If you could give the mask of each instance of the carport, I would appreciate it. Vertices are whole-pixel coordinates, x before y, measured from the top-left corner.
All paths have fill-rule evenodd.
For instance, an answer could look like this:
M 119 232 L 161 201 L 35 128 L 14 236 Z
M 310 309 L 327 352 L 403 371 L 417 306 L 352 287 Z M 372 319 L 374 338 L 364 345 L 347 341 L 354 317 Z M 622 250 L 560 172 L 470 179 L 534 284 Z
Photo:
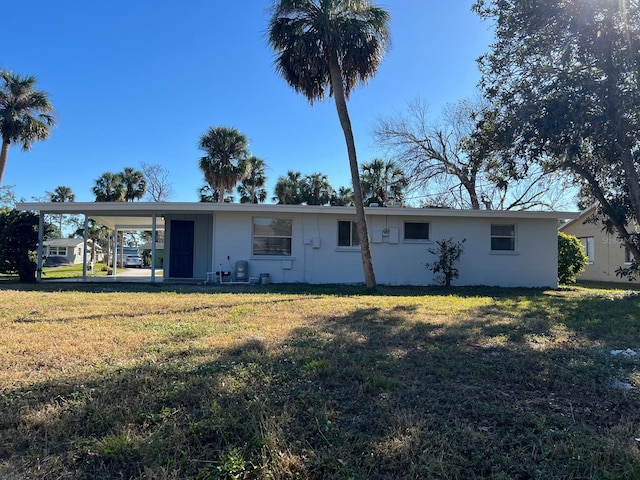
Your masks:
M 164 223 L 162 203 L 147 203 L 103 202 L 87 203 L 89 202 L 48 203 L 24 202 L 17 205 L 17 209 L 23 211 L 35 211 L 39 216 L 39 225 L 37 259 L 37 281 L 42 282 L 43 247 L 44 235 L 44 215 L 49 214 L 71 214 L 84 216 L 84 243 L 82 277 L 82 281 L 88 281 L 88 237 L 89 223 L 90 219 L 108 228 L 113 239 L 114 248 L 110 256 L 114 266 L 113 274 L 107 278 L 100 277 L 102 281 L 118 281 L 116 257 L 119 233 L 126 231 L 150 230 L 152 235 L 151 246 L 151 253 L 152 265 L 155 265 L 157 232 L 165 229 Z M 155 268 L 151 268 L 150 281 L 156 283 L 156 275 Z M 143 281 L 141 276 L 137 275 L 134 280 Z

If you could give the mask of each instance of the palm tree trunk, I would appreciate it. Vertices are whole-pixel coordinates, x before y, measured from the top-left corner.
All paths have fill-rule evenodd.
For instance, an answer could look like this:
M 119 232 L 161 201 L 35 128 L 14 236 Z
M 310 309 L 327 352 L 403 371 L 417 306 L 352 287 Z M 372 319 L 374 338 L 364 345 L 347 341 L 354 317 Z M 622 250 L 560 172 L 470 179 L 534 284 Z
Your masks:
M 3 140 L 2 145 L 0 152 L 0 186 L 2 186 L 2 180 L 5 169 L 8 156 L 8 152 L 10 143 L 9 140 Z
M 330 57 L 329 62 L 332 89 L 337 111 L 344 134 L 348 153 L 354 197 L 354 203 L 356 211 L 356 223 L 360 244 L 365 281 L 366 288 L 371 289 L 376 288 L 376 283 L 366 221 L 362 191 L 358 167 L 355 143 L 354 139 L 344 91 L 342 76 L 336 55 L 332 54 Z

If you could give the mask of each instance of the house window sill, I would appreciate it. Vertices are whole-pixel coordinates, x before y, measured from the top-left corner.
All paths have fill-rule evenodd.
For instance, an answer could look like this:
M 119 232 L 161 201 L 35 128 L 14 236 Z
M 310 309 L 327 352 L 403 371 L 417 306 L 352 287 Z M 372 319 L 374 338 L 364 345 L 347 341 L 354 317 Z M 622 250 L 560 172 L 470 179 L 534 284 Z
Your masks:
M 266 256 L 268 255 L 263 256 L 257 255 L 259 256 L 251 256 L 248 260 L 255 261 L 259 260 L 272 261 L 292 261 L 296 259 L 296 257 L 290 256 Z
M 490 255 L 498 255 L 515 256 L 519 256 L 520 254 L 519 252 L 515 251 L 504 251 L 496 250 L 494 251 L 490 251 Z
M 361 251 L 360 247 L 337 247 L 335 251 L 338 252 L 352 252 L 352 253 Z

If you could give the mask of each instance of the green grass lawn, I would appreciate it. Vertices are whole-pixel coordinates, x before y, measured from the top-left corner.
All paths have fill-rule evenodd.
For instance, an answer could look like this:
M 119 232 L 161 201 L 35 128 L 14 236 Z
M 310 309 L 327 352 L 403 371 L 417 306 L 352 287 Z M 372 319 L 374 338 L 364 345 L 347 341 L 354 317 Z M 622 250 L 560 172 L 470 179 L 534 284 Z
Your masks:
M 43 268 L 42 278 L 45 280 L 72 278 L 82 277 L 83 271 L 83 267 L 81 263 L 79 265 L 48 267 Z M 87 268 L 87 276 L 106 276 L 111 269 L 110 267 L 103 263 L 96 263 L 94 266 L 93 274 L 88 266 Z M 119 272 L 124 269 L 118 269 Z
M 476 288 L 380 288 L 372 295 L 357 287 L 286 285 L 232 287 L 52 284 L 26 285 L 0 282 L 0 478 L 101 479 L 430 479 L 640 479 L 640 296 L 618 288 L 570 288 L 556 291 Z M 610 351 L 630 348 L 639 356 L 612 355 Z

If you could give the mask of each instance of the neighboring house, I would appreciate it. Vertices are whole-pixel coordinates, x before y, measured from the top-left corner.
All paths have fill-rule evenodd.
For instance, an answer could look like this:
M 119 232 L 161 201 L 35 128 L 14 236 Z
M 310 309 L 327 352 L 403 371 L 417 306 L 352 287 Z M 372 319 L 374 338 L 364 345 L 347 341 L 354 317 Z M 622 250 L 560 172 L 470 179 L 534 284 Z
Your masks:
M 58 238 L 48 240 L 43 242 L 43 254 L 46 259 L 43 266 L 74 265 L 83 263 L 84 255 L 84 240 L 80 238 Z M 103 256 L 101 246 L 97 243 L 95 247 L 96 254 L 93 260 L 97 262 L 102 261 Z M 89 239 L 87 242 L 88 246 L 87 255 L 87 261 L 91 260 L 91 250 L 93 247 L 93 241 Z
M 267 275 L 272 282 L 323 284 L 328 283 L 363 283 L 363 270 L 353 208 L 291 205 L 188 203 L 146 203 L 142 202 L 76 203 L 21 203 L 17 208 L 42 213 L 71 213 L 82 214 L 114 230 L 114 238 L 119 230 L 164 230 L 163 278 L 170 279 L 214 280 L 216 271 L 229 271 L 234 280 L 238 264 L 248 266 L 246 276 L 253 281 Z M 559 219 L 576 218 L 578 213 L 538 212 L 371 207 L 366 209 L 374 267 L 378 283 L 390 285 L 431 285 L 438 281 L 425 265 L 436 257 L 428 252 L 440 238 L 467 239 L 459 265 L 460 275 L 454 285 L 557 287 L 557 227 Z
M 593 220 L 596 213 L 596 206 L 592 206 L 581 213 L 579 217 L 569 221 L 560 227 L 560 231 L 577 237 L 582 243 L 589 261 L 583 273 L 579 276 L 579 280 L 629 283 L 628 278 L 619 276 L 615 273 L 617 269 L 631 264 L 632 256 L 630 252 L 616 236 L 605 232 L 603 223 L 599 220 Z M 632 228 L 639 232 L 640 228 L 636 225 Z
M 160 242 L 156 242 L 156 249 L 155 268 L 162 268 L 164 259 L 164 243 Z M 145 265 L 149 265 L 151 261 L 152 251 L 152 246 L 151 242 L 147 242 L 140 247 L 140 251 L 142 252 L 142 256 L 145 261 Z

